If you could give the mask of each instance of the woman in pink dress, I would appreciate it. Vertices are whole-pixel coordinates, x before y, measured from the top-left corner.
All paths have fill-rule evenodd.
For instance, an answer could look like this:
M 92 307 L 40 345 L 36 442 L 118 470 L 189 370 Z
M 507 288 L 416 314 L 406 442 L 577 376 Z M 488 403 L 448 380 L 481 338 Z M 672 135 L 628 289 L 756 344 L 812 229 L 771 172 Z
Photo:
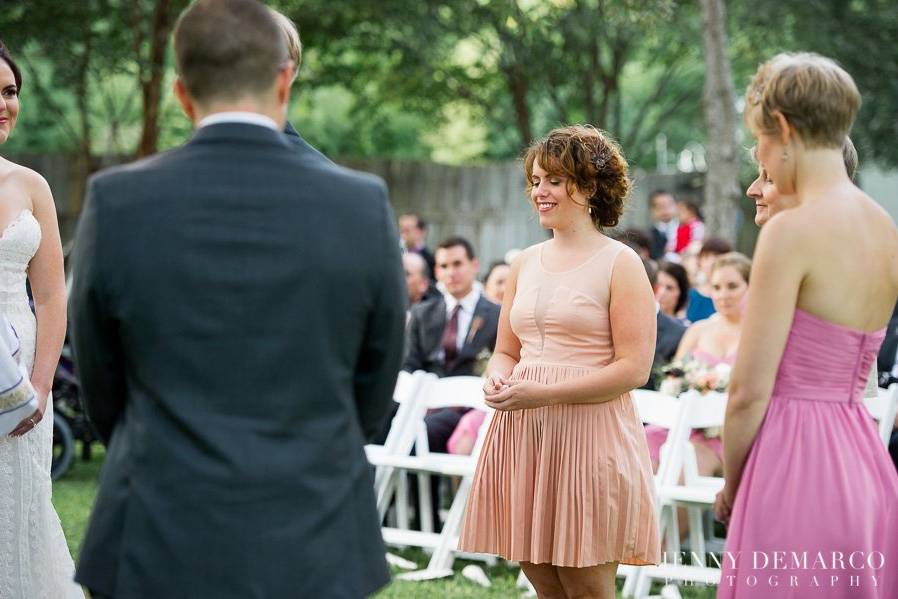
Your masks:
M 530 196 L 542 226 L 553 230 L 553 239 L 526 249 L 514 260 L 504 296 L 496 348 L 488 366 L 484 388 L 487 404 L 497 410 L 488 431 L 469 500 L 459 547 L 466 551 L 497 554 L 519 563 L 541 597 L 614 597 L 617 564 L 656 564 L 661 558 L 650 461 L 643 431 L 628 392 L 646 382 L 653 358 L 655 317 L 654 296 L 637 253 L 600 232 L 617 224 L 629 189 L 627 166 L 616 144 L 592 126 L 574 126 L 555 130 L 528 150 L 524 162 Z
M 725 486 L 714 507 L 719 518 L 730 523 L 718 597 L 728 599 L 790 597 L 886 599 L 898 596 L 898 478 L 862 400 L 863 389 L 898 294 L 898 233 L 889 215 L 852 183 L 846 172 L 841 148 L 861 101 L 852 78 L 832 61 L 814 54 L 780 54 L 761 66 L 748 88 L 745 119 L 757 141 L 757 158 L 781 194 L 795 195 L 798 206 L 780 213 L 763 227 L 755 254 L 751 291 L 732 380 L 724 434 Z

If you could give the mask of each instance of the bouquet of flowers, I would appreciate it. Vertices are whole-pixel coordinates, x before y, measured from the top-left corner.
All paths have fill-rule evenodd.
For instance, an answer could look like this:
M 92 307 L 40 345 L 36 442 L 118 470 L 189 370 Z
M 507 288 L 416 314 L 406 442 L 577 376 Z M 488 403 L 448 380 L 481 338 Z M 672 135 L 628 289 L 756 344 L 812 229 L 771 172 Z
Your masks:
M 677 360 L 662 368 L 663 379 L 659 388 L 659 392 L 676 397 L 689 390 L 695 390 L 702 394 L 712 392 L 725 392 L 729 383 L 732 368 L 729 364 L 721 363 L 711 367 L 699 360 L 689 357 L 683 360 Z M 721 432 L 720 427 L 714 427 L 703 430 L 706 438 L 715 438 L 720 436 Z

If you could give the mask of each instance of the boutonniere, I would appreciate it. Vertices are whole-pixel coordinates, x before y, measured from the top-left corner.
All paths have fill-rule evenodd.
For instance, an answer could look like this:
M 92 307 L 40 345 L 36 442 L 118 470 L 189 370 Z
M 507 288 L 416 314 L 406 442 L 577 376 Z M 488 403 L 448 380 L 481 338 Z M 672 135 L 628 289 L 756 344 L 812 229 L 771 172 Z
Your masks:
M 472 320 L 465 343 L 470 343 L 476 334 L 479 329 L 482 328 L 484 321 L 482 317 L 477 316 Z

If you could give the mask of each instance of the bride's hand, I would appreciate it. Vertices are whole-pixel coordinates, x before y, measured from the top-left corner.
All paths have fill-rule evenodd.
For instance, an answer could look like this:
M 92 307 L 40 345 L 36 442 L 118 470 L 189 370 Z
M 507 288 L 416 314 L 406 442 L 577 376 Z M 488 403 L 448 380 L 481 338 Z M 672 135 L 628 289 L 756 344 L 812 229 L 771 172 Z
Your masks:
M 42 419 L 45 412 L 49 395 L 49 390 L 45 390 L 40 388 L 35 387 L 35 392 L 38 402 L 38 406 L 34 413 L 20 422 L 15 429 L 10 432 L 8 436 L 16 437 L 24 435 L 34 428 Z

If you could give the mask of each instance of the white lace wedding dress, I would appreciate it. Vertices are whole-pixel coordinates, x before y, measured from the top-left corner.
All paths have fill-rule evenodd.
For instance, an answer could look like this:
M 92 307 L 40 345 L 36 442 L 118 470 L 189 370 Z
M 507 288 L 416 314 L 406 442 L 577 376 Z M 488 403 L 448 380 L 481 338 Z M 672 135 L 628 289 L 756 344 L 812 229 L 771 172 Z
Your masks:
M 51 503 L 52 402 L 48 402 L 44 418 L 33 430 L 20 437 L 0 436 L 0 599 L 83 599 L 84 594 L 73 581 L 74 569 L 59 519 Z M 4 314 L 16 330 L 21 344 L 20 361 L 30 370 L 33 365 L 36 335 L 36 321 L 29 307 L 25 288 L 26 270 L 40 243 L 41 235 L 40 225 L 29 210 L 23 210 L 0 234 L 0 313 Z

